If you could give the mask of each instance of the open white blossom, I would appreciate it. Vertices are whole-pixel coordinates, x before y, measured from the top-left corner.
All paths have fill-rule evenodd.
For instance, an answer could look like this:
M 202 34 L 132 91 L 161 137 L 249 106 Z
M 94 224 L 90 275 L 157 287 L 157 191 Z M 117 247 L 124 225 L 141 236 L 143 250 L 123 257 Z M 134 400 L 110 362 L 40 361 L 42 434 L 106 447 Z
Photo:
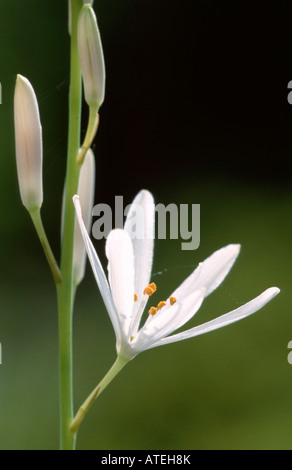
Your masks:
M 154 224 L 155 208 L 152 195 L 147 190 L 142 190 L 135 198 L 128 214 L 124 229 L 115 229 L 110 232 L 106 244 L 106 254 L 108 261 L 108 280 L 82 220 L 81 209 L 78 196 L 73 196 L 77 217 L 89 259 L 99 288 L 113 325 L 116 337 L 116 346 L 118 355 L 126 360 L 130 360 L 142 351 L 166 344 L 194 337 L 212 331 L 240 320 L 259 310 L 268 302 L 279 293 L 279 289 L 275 287 L 269 288 L 257 297 L 240 307 L 215 319 L 203 324 L 172 335 L 177 330 L 189 321 L 199 309 L 204 299 L 221 284 L 232 267 L 240 251 L 240 244 L 231 244 L 217 251 L 199 265 L 187 279 L 172 293 L 166 301 L 162 301 L 148 310 L 148 317 L 143 326 L 139 326 L 149 297 L 156 291 L 156 286 L 151 280 L 151 274 L 154 240 Z M 143 227 L 145 235 L 144 239 L 133 239 L 131 219 L 136 206 L 142 207 L 144 216 Z

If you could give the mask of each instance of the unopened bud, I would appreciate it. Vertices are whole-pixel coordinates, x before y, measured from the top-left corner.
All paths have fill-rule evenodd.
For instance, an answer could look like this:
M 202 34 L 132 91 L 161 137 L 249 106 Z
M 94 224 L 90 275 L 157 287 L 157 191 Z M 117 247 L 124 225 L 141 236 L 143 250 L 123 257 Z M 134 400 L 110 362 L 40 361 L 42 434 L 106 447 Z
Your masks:
M 70 36 L 71 34 L 71 22 L 72 18 L 71 9 L 71 0 L 68 0 L 68 31 Z M 88 4 L 93 5 L 94 0 L 83 0 L 83 4 Z
M 29 212 L 40 208 L 42 204 L 43 200 L 42 169 L 42 131 L 37 100 L 33 89 L 30 83 L 24 76 L 17 75 L 14 99 L 14 112 L 15 134 L 16 152 L 17 172 L 21 198 L 23 204 Z
M 105 69 L 103 53 L 100 35 L 95 14 L 90 4 L 86 3 L 83 7 L 80 13 L 78 21 L 78 41 L 79 57 L 83 79 L 85 100 L 89 106 L 93 106 L 98 109 L 101 105 L 103 103 L 105 90 Z
M 95 162 L 94 155 L 91 149 L 89 149 L 86 154 L 84 162 L 81 168 L 78 189 L 78 191 L 84 223 L 89 233 L 90 229 L 92 218 L 92 212 L 94 201 L 95 179 Z M 84 277 L 86 261 L 86 252 L 84 243 L 78 223 L 76 223 L 75 228 L 74 250 L 73 263 L 74 281 L 76 286 L 80 283 Z

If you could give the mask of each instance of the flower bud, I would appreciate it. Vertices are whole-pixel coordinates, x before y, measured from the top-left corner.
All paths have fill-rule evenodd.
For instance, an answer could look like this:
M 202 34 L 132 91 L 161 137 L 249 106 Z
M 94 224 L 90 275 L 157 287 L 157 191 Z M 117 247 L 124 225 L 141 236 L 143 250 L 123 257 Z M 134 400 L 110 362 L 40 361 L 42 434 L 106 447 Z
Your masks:
M 80 13 L 78 21 L 78 41 L 79 57 L 83 79 L 85 99 L 88 105 L 96 107 L 98 109 L 101 105 L 103 103 L 105 90 L 105 69 L 103 53 L 101 41 L 95 14 L 90 4 L 85 4 Z
M 92 212 L 94 201 L 95 179 L 95 162 L 94 155 L 91 149 L 89 149 L 86 154 L 84 162 L 81 168 L 78 188 L 78 192 L 84 221 L 87 231 L 90 231 L 92 216 Z M 74 282 L 76 286 L 82 281 L 85 272 L 86 256 L 86 252 L 84 243 L 78 223 L 76 223 L 75 228 L 74 250 L 73 263 Z
M 30 83 L 24 76 L 17 75 L 14 99 L 14 112 L 15 134 L 16 152 L 17 172 L 21 198 L 23 204 L 29 212 L 40 208 L 42 204 L 43 200 L 42 169 L 42 131 L 37 100 L 33 89 Z
M 71 11 L 71 0 L 68 0 L 68 31 L 70 36 L 71 34 L 71 22 L 72 18 Z M 94 0 L 83 0 L 83 4 L 88 4 L 93 5 Z

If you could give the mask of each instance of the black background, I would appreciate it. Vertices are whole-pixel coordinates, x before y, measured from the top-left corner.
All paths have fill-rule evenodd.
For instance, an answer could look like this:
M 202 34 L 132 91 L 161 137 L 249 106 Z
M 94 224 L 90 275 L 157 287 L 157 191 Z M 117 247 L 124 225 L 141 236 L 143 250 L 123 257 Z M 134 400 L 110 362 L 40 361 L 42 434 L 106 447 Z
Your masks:
M 101 155 L 108 155 L 112 158 L 101 158 L 101 172 L 104 176 L 102 192 L 113 185 L 116 194 L 122 193 L 125 183 L 134 192 L 142 186 L 157 186 L 162 179 L 186 181 L 190 178 L 195 182 L 211 175 L 223 174 L 249 181 L 278 185 L 280 189 L 292 180 L 288 167 L 292 150 L 292 109 L 287 100 L 288 93 L 287 86 L 292 77 L 292 43 L 290 19 L 291 5 L 284 1 L 220 1 L 216 0 L 168 2 L 147 0 L 138 2 L 123 2 L 124 10 L 119 12 L 122 16 L 115 31 L 105 33 L 104 43 L 107 71 L 107 94 L 101 113 L 101 123 L 97 149 Z M 96 5 L 101 29 L 105 28 L 109 13 Z M 110 122 L 110 126 L 104 127 L 102 122 Z

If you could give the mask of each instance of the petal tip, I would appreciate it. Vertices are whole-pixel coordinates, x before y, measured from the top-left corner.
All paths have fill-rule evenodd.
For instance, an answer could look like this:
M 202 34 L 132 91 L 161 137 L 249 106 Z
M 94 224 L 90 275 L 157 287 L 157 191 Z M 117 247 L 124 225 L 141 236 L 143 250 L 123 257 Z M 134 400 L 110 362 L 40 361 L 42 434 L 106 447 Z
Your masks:
M 280 289 L 277 287 L 272 287 L 268 289 L 267 290 L 266 292 L 270 294 L 272 298 L 279 294 L 280 293 Z
M 17 74 L 16 80 L 20 82 L 20 81 L 24 81 L 27 82 L 27 80 L 23 75 L 19 74 Z
M 134 203 L 138 201 L 142 201 L 150 203 L 154 203 L 154 198 L 152 194 L 149 190 L 145 189 L 141 189 L 137 194 L 134 199 L 133 202 Z
M 228 246 L 232 249 L 233 249 L 234 252 L 239 254 L 239 253 L 241 249 L 241 244 L 231 244 Z
M 79 195 L 75 194 L 72 199 L 76 209 L 80 206 L 80 200 Z

